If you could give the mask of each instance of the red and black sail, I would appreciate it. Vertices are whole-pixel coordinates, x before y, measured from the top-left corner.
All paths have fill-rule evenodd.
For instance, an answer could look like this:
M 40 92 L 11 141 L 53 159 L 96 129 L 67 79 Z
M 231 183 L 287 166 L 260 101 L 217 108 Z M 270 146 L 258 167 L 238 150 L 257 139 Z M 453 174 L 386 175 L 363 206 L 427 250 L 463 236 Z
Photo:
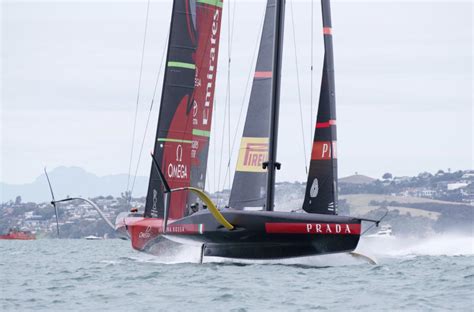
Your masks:
M 160 165 L 170 188 L 193 186 L 203 189 L 205 182 L 215 85 L 218 56 L 220 29 L 222 14 L 222 0 L 175 0 L 173 5 L 167 59 L 154 152 L 155 157 Z M 145 217 L 161 218 L 164 214 L 164 202 L 161 181 L 156 170 L 152 165 L 146 202 Z M 196 200 L 187 192 L 177 192 L 171 194 L 169 205 L 169 219 L 176 219 L 186 215 L 189 204 Z
M 314 138 L 312 149 L 310 166 L 303 208 L 306 212 L 324 214 L 337 214 L 337 171 L 336 126 L 335 93 L 334 62 L 333 55 L 332 29 L 329 0 L 322 0 L 323 29 L 325 53 L 318 112 Z
M 257 61 L 245 124 L 238 157 L 229 203 L 230 207 L 236 209 L 242 209 L 246 207 L 264 207 L 267 193 L 267 170 L 262 168 L 262 163 L 268 160 L 268 148 L 270 132 L 270 118 L 272 98 L 272 91 L 274 67 L 274 56 L 276 9 L 276 0 L 268 0 L 265 15 Z

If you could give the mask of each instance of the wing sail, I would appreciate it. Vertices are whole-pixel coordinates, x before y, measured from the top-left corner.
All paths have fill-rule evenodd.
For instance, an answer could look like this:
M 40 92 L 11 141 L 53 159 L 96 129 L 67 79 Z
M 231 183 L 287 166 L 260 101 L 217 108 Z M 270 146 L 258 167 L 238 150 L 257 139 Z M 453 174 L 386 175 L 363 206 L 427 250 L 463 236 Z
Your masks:
M 209 146 L 209 137 L 211 126 L 219 45 L 220 28 L 222 15 L 222 0 L 175 0 L 173 5 L 165 75 L 163 85 L 162 97 L 154 150 L 154 154 L 164 173 L 171 188 L 190 187 L 204 188 Z M 158 174 L 152 165 L 146 202 L 145 217 L 152 217 L 159 218 L 164 216 L 164 206 L 162 184 Z M 169 219 L 176 219 L 186 215 L 190 203 L 195 201 L 196 196 L 186 191 L 171 194 L 170 198 Z

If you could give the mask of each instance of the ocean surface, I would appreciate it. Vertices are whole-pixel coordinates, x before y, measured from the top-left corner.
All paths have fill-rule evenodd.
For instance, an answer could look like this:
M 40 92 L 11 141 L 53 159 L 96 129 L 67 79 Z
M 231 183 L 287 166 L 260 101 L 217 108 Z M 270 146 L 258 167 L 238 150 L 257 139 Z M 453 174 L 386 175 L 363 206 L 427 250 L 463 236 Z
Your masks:
M 358 251 L 377 259 L 378 264 L 374 265 L 347 255 L 335 255 L 324 257 L 314 257 L 272 262 L 235 262 L 206 258 L 203 264 L 194 263 L 199 257 L 198 249 L 190 249 L 168 258 L 159 258 L 133 251 L 128 241 L 114 240 L 91 241 L 75 240 L 0 241 L 0 311 L 27 311 L 31 310 L 56 311 L 264 311 L 300 311 L 319 310 L 340 311 L 344 310 L 385 311 L 400 310 L 407 311 L 474 311 L 474 242 L 472 237 L 442 236 L 424 240 L 362 241 Z

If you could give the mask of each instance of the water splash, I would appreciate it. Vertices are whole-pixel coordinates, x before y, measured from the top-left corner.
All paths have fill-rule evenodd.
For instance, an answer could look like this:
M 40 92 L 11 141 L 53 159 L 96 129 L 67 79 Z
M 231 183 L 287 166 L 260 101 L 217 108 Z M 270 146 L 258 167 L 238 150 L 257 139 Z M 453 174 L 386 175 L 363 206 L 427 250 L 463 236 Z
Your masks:
M 378 238 L 370 238 L 362 237 L 357 251 L 378 257 L 395 257 L 418 256 L 447 256 L 474 255 L 474 236 L 470 235 L 450 234 L 439 234 L 424 238 L 408 237 L 397 237 L 392 239 Z

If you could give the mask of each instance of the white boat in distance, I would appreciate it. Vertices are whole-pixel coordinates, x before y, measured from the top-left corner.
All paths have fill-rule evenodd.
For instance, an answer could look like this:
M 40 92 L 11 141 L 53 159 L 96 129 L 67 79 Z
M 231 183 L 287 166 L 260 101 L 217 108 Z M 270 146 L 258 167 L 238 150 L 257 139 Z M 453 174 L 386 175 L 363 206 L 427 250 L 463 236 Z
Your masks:
M 392 228 L 390 225 L 386 224 L 387 225 L 382 225 L 380 229 L 377 233 L 365 236 L 367 237 L 365 238 L 375 238 L 394 239 L 395 237 L 392 232 Z
M 84 238 L 84 239 L 89 240 L 102 240 L 105 238 L 92 235 L 90 235 L 85 237 Z

